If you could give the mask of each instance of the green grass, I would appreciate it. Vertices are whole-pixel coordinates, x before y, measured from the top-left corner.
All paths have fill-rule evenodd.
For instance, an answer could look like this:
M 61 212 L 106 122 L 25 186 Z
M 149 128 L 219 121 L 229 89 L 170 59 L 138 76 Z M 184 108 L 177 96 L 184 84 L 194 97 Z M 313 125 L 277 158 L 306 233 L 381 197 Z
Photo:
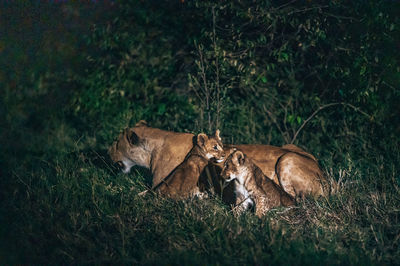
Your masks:
M 245 264 L 335 265 L 340 264 L 394 264 L 399 260 L 399 189 L 396 184 L 389 184 L 398 172 L 392 172 L 393 176 L 387 176 L 391 171 L 379 171 L 376 167 L 365 165 L 355 167 L 349 162 L 344 166 L 327 169 L 328 177 L 339 181 L 336 193 L 327 199 L 306 199 L 291 209 L 276 209 L 260 220 L 252 212 L 237 217 L 216 196 L 203 200 L 194 199 L 183 201 L 170 200 L 151 193 L 141 196 L 137 194 L 148 186 L 151 178 L 145 171 L 139 169 L 128 175 L 117 172 L 100 153 L 92 151 L 86 152 L 77 150 L 59 155 L 50 159 L 36 158 L 12 170 L 10 176 L 3 177 L 5 196 L 1 206 L 1 229 L 2 241 L 0 259 L 6 263 L 61 264 L 160 264 L 164 265 Z
M 288 5 L 276 1 L 246 2 L 216 5 L 213 1 L 104 1 L 105 5 L 75 1 L 24 1 L 4 4 L 5 16 L 0 16 L 0 28 L 6 31 L 0 44 L 0 132 L 0 265 L 32 264 L 36 265 L 89 264 L 234 265 L 239 264 L 286 265 L 385 265 L 400 264 L 400 139 L 398 54 L 396 50 L 399 35 L 398 4 L 393 1 L 361 1 L 337 1 L 287 1 Z M 122 174 L 112 167 L 105 151 L 121 129 L 144 118 L 153 126 L 168 130 L 197 133 L 216 126 L 215 113 L 221 107 L 219 124 L 225 143 L 262 143 L 280 145 L 288 142 L 311 114 L 326 104 L 345 101 L 356 108 L 326 108 L 310 120 L 294 143 L 316 155 L 329 180 L 337 181 L 334 194 L 324 199 L 306 199 L 290 209 L 275 209 L 260 219 L 250 212 L 238 217 L 217 197 L 201 200 L 173 201 L 151 193 L 141 197 L 137 194 L 151 185 L 151 175 L 144 169 L 136 169 L 129 175 Z M 209 84 L 210 107 L 204 103 L 203 83 Z M 202 57 L 205 61 L 205 81 L 201 69 Z M 201 83 L 193 87 L 188 75 Z M 195 43 L 205 48 L 201 57 Z M 231 62 L 231 55 L 238 55 L 238 62 Z

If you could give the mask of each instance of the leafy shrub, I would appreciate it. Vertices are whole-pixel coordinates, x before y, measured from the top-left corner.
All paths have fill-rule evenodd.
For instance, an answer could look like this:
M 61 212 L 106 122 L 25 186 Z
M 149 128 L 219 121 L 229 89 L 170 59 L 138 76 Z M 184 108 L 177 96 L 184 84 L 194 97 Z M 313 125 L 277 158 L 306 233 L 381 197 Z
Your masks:
M 81 117 L 86 124 L 101 120 L 96 129 L 92 129 L 91 132 L 104 137 L 99 141 L 110 144 L 110 141 L 120 129 L 131 125 L 141 119 L 151 121 L 154 126 L 170 128 L 185 131 L 194 129 L 190 126 L 195 116 L 195 107 L 189 102 L 187 93 L 180 88 L 173 88 L 183 82 L 179 78 L 178 60 L 185 41 L 181 39 L 184 34 L 178 30 L 181 26 L 179 21 L 167 14 L 177 8 L 177 4 L 166 1 L 160 1 L 157 8 L 148 3 L 141 3 L 121 4 L 121 13 L 110 23 L 103 27 L 95 26 L 92 33 L 88 38 L 88 44 L 95 49 L 88 56 L 89 65 L 85 73 L 77 77 L 82 87 L 76 91 L 72 105 L 77 116 Z
M 390 7 L 394 7 L 393 3 L 376 3 L 354 2 L 350 4 L 329 1 L 314 3 L 293 3 L 267 2 L 255 4 L 248 2 L 232 3 L 216 6 L 211 2 L 202 1 L 196 3 L 198 12 L 205 11 L 210 26 L 203 31 L 201 43 L 202 50 L 198 57 L 197 90 L 204 90 L 204 86 L 198 81 L 202 79 L 201 69 L 205 57 L 209 66 L 206 75 L 215 86 L 207 85 L 215 90 L 219 83 L 224 85 L 224 95 L 228 98 L 221 113 L 228 132 L 232 125 L 248 132 L 245 136 L 229 136 L 234 142 L 251 141 L 255 141 L 280 144 L 294 141 L 299 144 L 311 142 L 312 147 L 331 145 L 324 140 L 325 136 L 339 135 L 344 137 L 341 144 L 351 145 L 355 142 L 354 135 L 362 136 L 366 142 L 376 141 L 370 138 L 380 131 L 387 116 L 382 113 L 397 109 L 396 104 L 383 95 L 397 95 L 395 87 L 398 82 L 399 74 L 396 64 L 399 54 L 383 53 L 383 47 L 391 47 L 390 51 L 395 51 L 398 20 Z M 320 113 L 307 126 L 307 131 L 303 130 L 298 139 L 294 139 L 295 134 L 302 124 L 315 110 L 330 103 L 342 103 Z M 219 80 L 213 79 L 219 70 Z M 398 130 L 397 125 L 387 132 Z M 246 115 L 240 115 L 245 109 Z M 369 128 L 365 133 L 362 128 Z
M 97 20 L 85 37 L 86 25 L 94 16 L 85 17 L 85 11 L 92 9 L 73 2 L 63 2 L 50 7 L 42 3 L 4 4 L 8 12 L 1 20 L 0 27 L 11 28 L 0 42 L 1 63 L 0 68 L 0 139 L 2 150 L 0 157 L 0 260 L 10 264 L 99 264 L 122 263 L 133 264 L 383 264 L 395 264 L 399 259 L 398 223 L 400 154 L 398 149 L 400 129 L 398 48 L 399 30 L 399 4 L 394 1 L 360 1 L 349 2 L 333 1 L 250 1 L 228 2 L 202 1 L 151 1 L 111 2 L 105 6 L 108 19 Z M 122 128 L 132 125 L 144 118 L 153 126 L 170 130 L 209 133 L 220 127 L 225 143 L 263 143 L 277 145 L 293 142 L 316 155 L 328 178 L 337 181 L 336 193 L 328 199 L 306 199 L 291 210 L 274 210 L 261 220 L 250 213 L 236 218 L 219 199 L 174 201 L 150 194 L 143 198 L 136 194 L 149 186 L 151 176 L 141 168 L 128 175 L 119 174 L 108 162 L 105 150 Z M 38 42 L 47 44 L 24 52 L 31 39 L 12 33 L 34 31 L 23 19 L 38 18 Z M 77 23 L 66 30 L 59 24 L 72 20 Z

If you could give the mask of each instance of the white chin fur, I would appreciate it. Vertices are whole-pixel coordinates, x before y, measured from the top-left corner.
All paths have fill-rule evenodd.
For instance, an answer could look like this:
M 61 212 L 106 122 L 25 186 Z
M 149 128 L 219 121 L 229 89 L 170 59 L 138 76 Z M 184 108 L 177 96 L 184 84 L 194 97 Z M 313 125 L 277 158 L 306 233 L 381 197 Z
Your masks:
M 128 174 L 129 173 L 131 169 L 129 168 L 126 168 L 122 169 L 122 171 L 124 174 Z
M 122 161 L 124 168 L 123 166 L 122 172 L 125 174 L 129 173 L 131 169 L 135 164 L 130 161 L 126 160 L 124 160 Z
M 215 161 L 218 163 L 220 163 L 224 161 L 224 159 L 220 159 Z
M 230 177 L 229 179 L 225 179 L 225 182 L 230 182 L 234 180 L 235 179 L 237 178 L 235 177 Z

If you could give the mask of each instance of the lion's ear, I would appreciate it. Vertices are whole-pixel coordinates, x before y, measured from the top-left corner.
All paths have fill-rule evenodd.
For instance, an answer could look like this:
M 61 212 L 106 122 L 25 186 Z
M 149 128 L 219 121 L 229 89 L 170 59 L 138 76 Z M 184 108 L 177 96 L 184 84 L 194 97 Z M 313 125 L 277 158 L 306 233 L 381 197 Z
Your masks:
M 215 137 L 219 140 L 222 141 L 221 137 L 220 136 L 220 131 L 218 128 L 215 133 Z
M 241 151 L 237 151 L 234 153 L 234 157 L 233 159 L 235 160 L 233 160 L 236 165 L 243 165 L 245 161 L 245 157 L 244 155 Z
M 202 133 L 200 133 L 199 135 L 198 133 L 197 140 L 197 144 L 200 146 L 204 146 L 207 140 L 208 140 L 208 136 L 206 134 Z
M 145 120 L 141 120 L 135 124 L 135 127 L 146 126 L 148 126 L 148 124 Z
M 223 149 L 225 150 L 226 157 L 227 157 L 234 153 L 237 149 L 234 147 L 233 148 L 229 148 L 228 150 Z
M 138 144 L 139 140 L 139 138 L 137 134 L 132 130 L 129 132 L 128 139 L 130 144 L 134 145 Z

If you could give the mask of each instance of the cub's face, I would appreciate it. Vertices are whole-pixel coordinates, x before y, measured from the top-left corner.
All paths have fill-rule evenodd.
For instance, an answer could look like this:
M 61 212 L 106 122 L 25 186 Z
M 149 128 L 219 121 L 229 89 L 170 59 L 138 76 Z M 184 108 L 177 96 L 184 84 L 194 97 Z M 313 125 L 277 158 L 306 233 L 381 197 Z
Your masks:
M 148 168 L 150 167 L 150 153 L 146 147 L 146 142 L 144 139 L 140 139 L 135 132 L 133 127 L 129 129 L 125 129 L 124 132 L 119 135 L 118 140 L 113 143 L 108 152 L 113 162 L 118 165 L 124 173 L 129 173 L 132 166 L 136 165 Z
M 221 139 L 219 135 L 219 130 L 217 130 L 215 134 L 215 136 L 209 137 L 201 132 L 197 137 L 197 144 L 203 151 L 208 160 L 212 159 L 216 161 L 216 162 L 220 162 L 224 161 L 225 153 L 223 149 L 223 145 Z
M 235 152 L 231 153 L 225 161 L 224 166 L 221 173 L 221 177 L 226 181 L 228 182 L 236 179 L 240 182 L 238 183 L 244 183 L 241 181 L 244 181 L 244 177 L 247 173 L 247 168 L 245 164 L 246 159 L 244 154 L 240 151 L 233 151 Z

